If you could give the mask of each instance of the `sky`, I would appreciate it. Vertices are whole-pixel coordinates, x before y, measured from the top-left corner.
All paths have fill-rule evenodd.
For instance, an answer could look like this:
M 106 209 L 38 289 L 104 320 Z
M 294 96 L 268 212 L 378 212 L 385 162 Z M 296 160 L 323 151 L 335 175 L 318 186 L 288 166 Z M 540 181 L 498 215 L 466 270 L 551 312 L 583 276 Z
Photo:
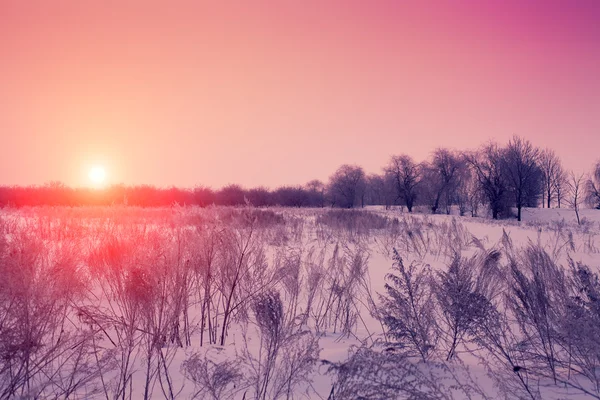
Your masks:
M 504 144 L 515 134 L 530 140 L 537 146 L 554 148 L 568 169 L 586 172 L 600 156 L 600 0 L 550 0 L 328 1 L 256 0 L 252 1 L 0 0 L 0 185 L 25 185 L 61 181 L 72 186 L 88 186 L 88 170 L 95 165 L 104 166 L 110 183 L 220 187 L 233 182 L 247 187 L 305 183 L 313 178 L 325 180 L 343 163 L 359 164 L 368 172 L 380 172 L 391 155 L 406 153 L 421 161 L 437 147 L 472 149 L 491 139 Z

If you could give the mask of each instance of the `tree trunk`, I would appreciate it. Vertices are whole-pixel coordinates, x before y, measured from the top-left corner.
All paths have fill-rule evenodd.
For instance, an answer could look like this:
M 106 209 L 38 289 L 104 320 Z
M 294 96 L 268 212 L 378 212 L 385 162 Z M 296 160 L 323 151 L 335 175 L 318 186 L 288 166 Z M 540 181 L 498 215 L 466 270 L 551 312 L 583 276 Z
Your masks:
M 545 208 L 546 202 L 546 194 L 545 190 L 542 190 L 542 208 Z

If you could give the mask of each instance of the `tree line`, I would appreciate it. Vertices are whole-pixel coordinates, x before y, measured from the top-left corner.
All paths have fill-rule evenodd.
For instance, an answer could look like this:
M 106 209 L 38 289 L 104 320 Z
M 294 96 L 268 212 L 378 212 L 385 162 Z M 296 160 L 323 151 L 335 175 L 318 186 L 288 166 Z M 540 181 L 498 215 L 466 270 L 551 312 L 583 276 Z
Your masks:
M 42 186 L 14 187 L 0 187 L 0 206 L 36 206 L 127 205 L 147 207 L 171 206 L 175 204 L 204 206 L 213 205 L 235 206 L 246 205 L 256 206 L 321 207 L 329 206 L 344 208 L 361 207 L 367 205 L 404 206 L 411 213 L 416 206 L 424 207 L 435 213 L 448 213 L 455 207 L 461 215 L 476 216 L 485 210 L 495 219 L 508 217 L 513 207 L 517 210 L 517 219 L 521 220 L 522 207 L 571 207 L 578 211 L 583 204 L 600 209 L 600 159 L 589 174 L 577 174 L 564 168 L 560 159 L 553 150 L 536 147 L 528 140 L 515 136 L 504 147 L 494 142 L 486 143 L 476 150 L 458 151 L 442 148 L 435 149 L 427 160 L 420 162 L 405 154 L 391 156 L 381 173 L 368 174 L 358 165 L 345 164 L 339 167 L 327 182 L 313 180 L 304 185 L 284 186 L 272 190 L 265 187 L 246 189 L 234 183 L 217 190 L 201 186 L 191 189 L 173 187 L 162 188 L 146 185 L 136 186 L 114 185 L 101 190 L 86 188 L 70 188 L 56 181 Z
M 566 205 L 578 211 L 583 204 L 600 209 L 600 160 L 590 174 L 577 174 L 566 170 L 557 154 L 552 149 L 540 149 L 527 140 L 515 136 L 504 146 L 490 142 L 473 151 L 455 151 L 444 148 L 435 149 L 428 160 L 418 163 L 408 155 L 393 155 L 380 174 L 366 175 L 360 166 L 342 165 L 330 179 L 328 188 L 332 204 L 349 208 L 364 204 L 403 205 L 411 213 L 415 206 L 425 206 L 433 213 L 450 213 L 452 207 L 456 207 L 461 215 L 469 213 L 473 216 L 478 215 L 482 206 L 486 206 L 492 217 L 496 219 L 509 216 L 513 206 L 517 211 L 517 219 L 521 220 L 522 207 L 560 207 Z

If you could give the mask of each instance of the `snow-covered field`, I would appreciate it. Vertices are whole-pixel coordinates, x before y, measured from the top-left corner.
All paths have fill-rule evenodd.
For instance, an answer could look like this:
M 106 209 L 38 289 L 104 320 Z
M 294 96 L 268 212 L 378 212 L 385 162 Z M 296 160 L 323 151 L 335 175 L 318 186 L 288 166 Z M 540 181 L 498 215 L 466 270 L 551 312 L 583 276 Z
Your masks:
M 582 224 L 578 225 L 572 209 L 526 209 L 521 223 L 455 216 L 411 214 L 375 207 L 368 210 L 181 208 L 147 210 L 132 208 L 48 209 L 0 210 L 0 339 L 0 398 L 231 398 L 244 399 L 305 398 L 323 399 L 366 398 L 454 399 L 467 398 L 600 398 L 600 285 L 596 279 L 600 271 L 600 210 L 581 210 Z M 401 278 L 394 298 L 386 287 L 390 271 Z M 395 248 L 405 269 L 393 269 Z

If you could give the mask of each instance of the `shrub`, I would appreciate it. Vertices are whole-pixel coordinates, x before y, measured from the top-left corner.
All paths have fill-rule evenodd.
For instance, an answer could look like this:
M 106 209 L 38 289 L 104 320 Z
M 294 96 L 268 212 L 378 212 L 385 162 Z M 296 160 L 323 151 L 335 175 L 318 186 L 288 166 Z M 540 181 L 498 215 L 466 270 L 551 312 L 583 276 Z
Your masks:
M 385 288 L 387 296 L 381 296 L 381 303 L 380 311 L 382 320 L 388 331 L 388 336 L 392 337 L 401 347 L 407 350 L 409 354 L 419 356 L 425 361 L 429 360 L 432 356 L 438 340 L 434 309 L 435 305 L 433 291 L 431 290 L 432 276 L 430 266 L 411 263 L 407 268 L 398 253 L 394 249 L 394 262 L 393 269 L 395 273 L 390 273 L 386 275 L 387 282 Z

